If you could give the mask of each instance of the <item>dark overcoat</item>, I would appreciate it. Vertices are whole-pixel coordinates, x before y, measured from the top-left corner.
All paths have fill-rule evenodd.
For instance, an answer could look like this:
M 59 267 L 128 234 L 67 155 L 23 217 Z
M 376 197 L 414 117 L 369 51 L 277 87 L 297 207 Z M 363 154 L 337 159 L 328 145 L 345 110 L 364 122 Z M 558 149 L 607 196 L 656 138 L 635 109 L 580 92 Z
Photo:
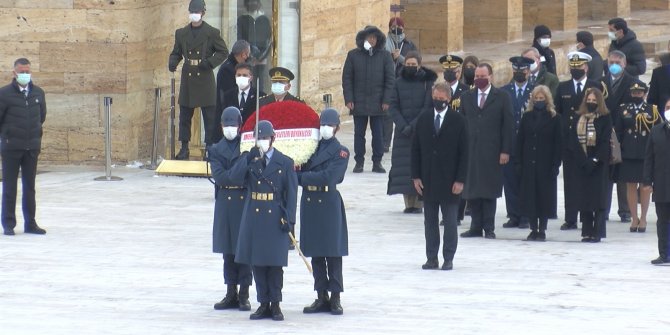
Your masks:
M 501 153 L 512 154 L 512 147 L 514 139 L 514 123 L 511 109 L 512 105 L 508 94 L 492 85 L 483 108 L 479 108 L 479 90 L 475 89 L 464 92 L 461 96 L 461 111 L 467 120 L 469 153 L 468 158 L 468 172 L 465 184 L 464 199 L 494 199 L 502 196 L 503 177 L 502 166 L 499 162 Z
M 520 173 L 520 197 L 521 213 L 524 217 L 533 218 L 545 218 L 553 216 L 557 210 L 557 177 L 561 161 L 562 151 L 561 147 L 562 135 L 560 115 L 551 116 L 547 110 L 535 110 L 524 113 L 517 136 L 516 154 L 514 156 L 514 163 Z
M 649 87 L 649 92 L 647 98 L 647 103 L 656 105 L 661 114 L 663 113 L 666 101 L 670 98 L 670 65 L 663 65 L 653 70 Z
M 455 182 L 466 183 L 468 160 L 468 132 L 465 117 L 449 107 L 438 133 L 436 134 L 434 127 L 434 112 L 428 111 L 422 113 L 417 122 L 416 134 L 412 143 L 411 168 L 411 179 L 421 179 L 424 187 L 423 192 L 423 199 L 427 201 L 441 201 L 458 202 L 461 196 L 452 193 L 452 187 Z
M 637 38 L 636 34 L 632 30 L 628 29 L 620 40 L 612 41 L 609 48 L 609 52 L 616 50 L 623 52 L 626 56 L 626 64 L 625 71 L 637 78 L 637 76 L 642 75 L 646 72 L 646 57 L 644 48 Z
M 303 165 L 298 174 L 299 183 L 303 190 L 301 199 L 300 216 L 301 227 L 300 232 L 300 245 L 306 257 L 339 257 L 348 255 L 348 232 L 345 208 L 341 195 L 336 188 L 343 180 L 346 172 L 349 159 L 349 151 L 335 137 L 328 140 L 320 140 L 318 148 L 307 163 Z
M 417 120 L 422 111 L 433 109 L 432 96 L 432 86 L 437 78 L 436 72 L 422 67 L 414 77 L 408 77 L 404 74 L 397 79 L 389 110 L 394 122 L 396 131 L 393 140 L 391 166 L 387 188 L 387 195 L 398 194 L 417 195 L 410 176 L 410 160 L 412 141 Z M 405 129 L 409 129 L 409 133 L 405 133 Z
M 203 21 L 202 25 L 194 38 L 190 24 L 182 28 L 176 30 L 174 47 L 169 57 L 169 65 L 176 67 L 183 59 L 185 63 L 182 69 L 178 105 L 190 108 L 216 106 L 217 100 L 216 84 L 213 69 L 222 64 L 228 56 L 228 49 L 220 34 L 220 31 Z
M 297 199 L 297 178 L 294 168 L 293 160 L 276 149 L 275 148 L 273 154 L 266 167 L 262 168 L 260 161 L 249 161 L 246 157 L 237 161 L 233 168 L 232 178 L 244 180 L 247 191 L 240 227 L 235 262 L 255 266 L 287 266 L 289 239 L 287 234 L 281 230 L 282 219 L 295 224 Z M 273 193 L 273 200 L 253 200 L 253 194 L 264 194 Z
M 644 172 L 643 176 L 644 184 L 653 186 L 652 200 L 657 203 L 670 203 L 670 126 L 665 122 L 654 126 L 651 131 L 651 137 L 647 145 L 645 153 Z
M 240 159 L 240 136 L 231 141 L 224 138 L 219 142 L 209 148 L 208 156 L 210 160 L 212 176 L 216 184 L 216 194 L 213 227 L 213 253 L 234 254 L 236 249 L 239 232 L 240 222 L 246 197 L 246 190 L 243 185 L 243 179 L 233 179 L 231 175 L 232 168 L 237 160 Z

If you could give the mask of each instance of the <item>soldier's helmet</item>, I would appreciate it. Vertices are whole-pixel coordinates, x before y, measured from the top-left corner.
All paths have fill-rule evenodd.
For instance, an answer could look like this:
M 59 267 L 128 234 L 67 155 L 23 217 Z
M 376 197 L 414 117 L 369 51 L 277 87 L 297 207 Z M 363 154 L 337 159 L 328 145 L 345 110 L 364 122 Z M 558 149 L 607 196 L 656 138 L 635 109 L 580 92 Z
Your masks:
M 242 119 L 241 115 L 240 110 L 236 107 L 231 106 L 224 109 L 221 116 L 221 124 L 224 126 L 240 126 L 242 122 Z
M 261 120 L 258 124 L 258 134 L 257 139 L 268 138 L 274 136 L 275 134 L 272 123 L 269 121 L 265 120 Z
M 327 108 L 321 112 L 320 119 L 320 124 L 323 125 L 339 125 L 340 123 L 339 114 L 336 109 L 331 108 Z
M 191 0 L 189 6 L 189 12 L 193 13 L 196 12 L 202 12 L 206 11 L 206 7 L 205 2 L 204 0 Z

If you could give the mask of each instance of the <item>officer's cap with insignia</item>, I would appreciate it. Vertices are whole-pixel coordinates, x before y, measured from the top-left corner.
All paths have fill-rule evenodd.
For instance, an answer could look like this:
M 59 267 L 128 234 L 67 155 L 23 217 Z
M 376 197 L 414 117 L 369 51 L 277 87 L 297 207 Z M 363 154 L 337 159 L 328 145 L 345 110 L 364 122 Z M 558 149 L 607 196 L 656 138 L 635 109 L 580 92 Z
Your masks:
M 191 0 L 189 6 L 189 12 L 194 13 L 204 12 L 206 11 L 206 7 L 205 2 L 204 0 Z
M 242 122 L 242 119 L 240 111 L 237 107 L 232 106 L 224 109 L 221 116 L 221 124 L 224 126 L 240 126 Z
M 576 51 L 574 51 L 567 54 L 569 65 L 571 67 L 579 67 L 591 61 L 592 57 L 588 54 L 582 52 Z
M 511 63 L 513 70 L 521 70 L 528 69 L 535 61 L 529 58 L 524 57 L 520 56 L 510 57 L 509 60 Z
M 274 136 L 275 134 L 272 123 L 269 121 L 265 120 L 261 120 L 258 124 L 258 134 L 257 138 L 259 139 L 264 138 L 268 138 Z
M 295 77 L 293 73 L 289 70 L 285 68 L 281 67 L 275 67 L 269 70 L 269 75 L 272 81 L 292 81 Z
M 632 92 L 637 91 L 641 91 L 646 93 L 648 91 L 648 87 L 644 82 L 637 80 L 639 81 L 636 81 L 631 85 L 630 90 Z
M 463 60 L 461 57 L 454 55 L 445 55 L 439 58 L 439 62 L 445 70 L 446 69 L 454 69 L 459 67 L 463 64 Z
M 323 110 L 320 115 L 320 125 L 339 125 L 340 123 L 339 113 L 335 109 L 331 108 L 326 108 L 328 109 Z

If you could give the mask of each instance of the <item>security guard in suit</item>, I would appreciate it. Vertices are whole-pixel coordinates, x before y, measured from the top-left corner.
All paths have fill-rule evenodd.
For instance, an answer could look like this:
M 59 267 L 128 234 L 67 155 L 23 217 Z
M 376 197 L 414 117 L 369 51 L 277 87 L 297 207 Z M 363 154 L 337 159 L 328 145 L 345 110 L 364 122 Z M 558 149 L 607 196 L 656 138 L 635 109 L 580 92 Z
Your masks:
M 214 309 L 219 310 L 237 308 L 242 311 L 249 311 L 251 307 L 249 301 L 249 287 L 252 282 L 252 274 L 251 267 L 247 264 L 235 263 L 235 256 L 242 212 L 247 194 L 241 179 L 231 179 L 231 169 L 240 157 L 240 138 L 239 131 L 242 125 L 241 111 L 235 107 L 228 107 L 222 112 L 221 121 L 224 138 L 209 148 L 208 155 L 212 169 L 212 176 L 216 184 L 213 230 L 213 252 L 222 253 L 224 262 L 223 267 L 224 280 L 227 285 L 227 292 L 224 298 L 214 305 Z M 239 284 L 239 296 L 237 289 Z
M 297 187 L 298 183 L 293 160 L 272 146 L 275 136 L 272 124 L 264 120 L 258 123 L 257 146 L 236 163 L 231 174 L 232 180 L 241 180 L 247 189 L 235 258 L 235 263 L 251 264 L 257 291 L 257 299 L 260 304 L 259 308 L 249 318 L 253 320 L 268 318 L 278 321 L 284 320 L 279 304 L 282 299 L 283 275 L 282 267 L 287 266 L 289 240 L 287 234 L 295 223 L 297 199 Z
M 261 108 L 266 105 L 276 102 L 285 101 L 296 101 L 304 103 L 301 99 L 292 95 L 288 92 L 291 87 L 291 82 L 295 77 L 291 71 L 282 67 L 275 67 L 269 70 L 269 74 L 272 84 L 271 88 L 272 94 L 267 95 L 260 98 L 259 105 Z
M 304 308 L 303 313 L 329 312 L 334 315 L 342 315 L 343 311 L 340 301 L 340 294 L 343 290 L 342 257 L 348 255 L 348 234 L 345 209 L 341 195 L 335 185 L 342 183 L 346 172 L 349 159 L 349 150 L 335 138 L 340 122 L 338 112 L 334 109 L 330 108 L 321 112 L 320 119 L 320 128 L 321 138 L 317 150 L 298 172 L 298 182 L 303 189 L 300 210 L 301 226 L 300 237 L 302 250 L 305 256 L 312 257 L 311 263 L 313 268 L 314 289 L 317 293 L 317 298 L 311 305 Z M 331 298 L 327 295 L 331 291 Z
M 189 9 L 191 23 L 185 27 L 176 30 L 174 47 L 169 57 L 169 72 L 175 72 L 179 63 L 184 59 L 184 64 L 182 68 L 179 98 L 180 113 L 179 118 L 179 139 L 181 143 L 181 148 L 176 158 L 180 160 L 188 160 L 190 152 L 188 146 L 191 135 L 191 124 L 194 108 L 200 107 L 202 111 L 205 133 L 205 141 L 207 146 L 217 143 L 221 138 L 221 129 L 219 125 L 220 114 L 216 109 L 216 85 L 213 69 L 220 65 L 228 56 L 228 49 L 220 34 L 219 30 L 204 22 L 202 18 L 205 13 L 206 9 L 204 0 L 190 0 Z

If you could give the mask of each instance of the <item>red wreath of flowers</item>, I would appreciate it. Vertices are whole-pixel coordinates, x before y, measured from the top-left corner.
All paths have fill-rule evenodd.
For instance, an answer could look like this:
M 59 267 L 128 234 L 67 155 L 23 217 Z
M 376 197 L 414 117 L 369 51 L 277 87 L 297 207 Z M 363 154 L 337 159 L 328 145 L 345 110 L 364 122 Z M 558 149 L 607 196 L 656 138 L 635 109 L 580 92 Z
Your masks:
M 262 107 L 260 110 L 259 120 L 269 120 L 273 125 L 274 129 L 319 128 L 319 115 L 310 107 L 307 104 L 295 101 L 283 101 L 281 102 L 275 102 Z M 242 128 L 242 132 L 254 131 L 256 122 L 256 112 L 254 112 L 247 120 Z

